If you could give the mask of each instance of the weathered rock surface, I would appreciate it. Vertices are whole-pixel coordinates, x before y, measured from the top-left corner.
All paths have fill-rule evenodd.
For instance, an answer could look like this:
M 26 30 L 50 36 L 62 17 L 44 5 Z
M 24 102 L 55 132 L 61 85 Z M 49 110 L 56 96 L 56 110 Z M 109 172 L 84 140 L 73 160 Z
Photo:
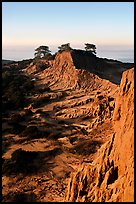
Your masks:
M 126 195 L 130 200 L 131 189 L 133 185 L 133 181 L 132 177 L 133 171 L 131 167 L 133 158 L 133 137 L 129 137 L 132 129 L 133 117 L 130 120 L 130 111 L 133 111 L 133 103 L 131 106 L 133 95 L 132 89 L 133 73 L 130 81 L 131 70 L 123 74 L 123 78 L 121 92 L 119 85 L 123 71 L 131 68 L 133 64 L 127 63 L 122 63 L 114 60 L 102 59 L 82 50 L 75 50 L 68 52 L 57 53 L 49 60 L 25 60 L 18 62 L 3 65 L 2 74 L 3 81 L 2 82 L 3 91 L 2 100 L 3 104 L 2 113 L 2 187 L 3 202 L 31 202 L 36 201 L 41 202 L 64 201 L 66 191 L 66 200 L 71 201 L 83 201 L 120 200 L 127 200 Z M 66 190 L 70 173 L 79 171 L 73 175 L 69 184 L 68 193 Z M 98 151 L 103 144 L 104 145 L 98 153 Z M 93 178 L 89 172 L 92 172 Z M 108 189 L 105 194 L 105 188 Z M 130 103 L 131 109 L 128 108 Z M 131 99 L 130 92 L 132 93 Z M 126 163 L 129 165 L 127 168 Z
M 72 174 L 68 185 L 68 189 L 65 201 L 79 202 L 83 201 L 84 202 L 134 202 L 134 68 L 124 72 L 123 75 L 120 86 L 120 91 L 116 103 L 113 117 L 115 133 L 113 135 L 110 141 L 106 142 L 100 149 L 97 154 L 95 159 L 92 163 L 87 165 L 83 164 Z

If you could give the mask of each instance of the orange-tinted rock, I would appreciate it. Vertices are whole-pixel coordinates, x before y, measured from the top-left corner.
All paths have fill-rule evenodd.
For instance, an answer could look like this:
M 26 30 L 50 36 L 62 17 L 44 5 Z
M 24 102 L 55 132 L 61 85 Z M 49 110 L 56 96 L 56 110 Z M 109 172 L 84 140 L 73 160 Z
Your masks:
M 134 202 L 134 68 L 124 72 L 122 78 L 120 86 L 120 90 L 115 106 L 114 117 L 113 117 L 115 133 L 112 137 L 110 141 L 106 142 L 100 149 L 95 159 L 92 163 L 87 165 L 83 164 L 76 172 L 72 174 L 69 183 L 65 201 L 80 202 L 117 202 L 125 202 L 129 201 Z
M 119 85 L 123 71 L 132 67 L 132 63 L 122 63 L 115 60 L 111 60 L 99 58 L 89 52 L 78 50 L 73 50 L 69 52 L 57 52 L 51 59 L 29 60 L 24 60 L 16 63 L 5 65 L 2 70 L 3 80 L 3 118 L 2 123 L 3 159 L 3 187 L 2 191 L 3 197 L 3 202 L 18 201 L 36 201 L 43 202 L 62 201 L 65 193 L 65 189 L 69 175 L 77 169 L 77 172 L 71 175 L 66 200 L 71 201 L 128 201 L 133 200 L 133 135 L 132 130 L 133 116 L 133 104 L 132 100 L 133 96 L 132 88 L 133 74 L 131 71 L 125 72 L 122 80 L 121 91 Z M 33 193 L 37 196 L 34 200 L 28 199 Z M 25 172 L 26 176 L 22 176 Z M 115 132 L 113 129 L 114 124 Z

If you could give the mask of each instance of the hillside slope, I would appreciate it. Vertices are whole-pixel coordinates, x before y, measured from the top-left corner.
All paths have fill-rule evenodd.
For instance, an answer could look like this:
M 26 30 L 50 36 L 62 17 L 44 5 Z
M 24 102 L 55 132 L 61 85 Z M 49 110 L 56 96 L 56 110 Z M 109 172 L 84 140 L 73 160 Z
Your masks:
M 78 168 L 76 173 L 73 173 L 70 179 L 67 192 L 66 201 L 81 202 L 81 201 L 94 202 L 134 202 L 134 69 L 130 69 L 132 70 L 124 71 L 120 86 L 120 91 L 116 103 L 113 118 L 114 124 L 114 128 L 115 132 L 110 140 L 101 147 L 96 157 L 92 163 L 87 165 L 84 164 Z
M 34 59 L 19 61 L 15 63 L 4 65 L 2 69 L 2 151 L 2 202 L 54 202 L 63 201 L 67 191 L 67 200 L 83 200 L 84 194 L 88 195 L 89 190 L 86 190 L 86 183 L 81 192 L 80 198 L 74 194 L 70 186 L 68 194 L 67 187 L 71 172 L 76 172 L 82 163 L 87 169 L 97 157 L 98 151 L 103 144 L 108 145 L 104 151 L 106 155 L 114 139 L 115 131 L 113 126 L 119 127 L 119 121 L 125 123 L 130 121 L 128 116 L 128 121 L 124 121 L 125 117 L 125 112 L 129 112 L 127 102 L 131 85 L 129 81 L 130 76 L 126 74 L 126 81 L 126 85 L 122 93 L 126 93 L 128 89 L 128 95 L 121 96 L 120 101 L 118 103 L 120 90 L 119 82 L 121 79 L 123 70 L 129 69 L 133 64 L 127 64 L 105 59 L 99 59 L 95 56 L 79 51 L 75 50 L 71 52 L 56 53 L 52 60 L 34 60 Z M 120 164 L 119 169 L 114 165 L 119 165 L 118 156 L 113 149 L 113 157 L 116 162 L 113 163 L 101 153 L 100 156 L 105 158 L 105 163 L 98 162 L 100 169 L 100 175 L 92 168 L 95 172 L 94 177 L 94 182 L 98 174 L 98 186 L 102 183 L 103 173 L 111 167 L 115 175 L 115 178 L 123 174 L 125 168 L 124 164 Z M 130 150 L 125 162 L 129 159 L 133 149 L 130 142 Z M 85 179 L 85 183 L 91 182 L 89 173 Z M 123 158 L 123 154 L 119 153 L 119 159 Z M 83 169 L 79 174 L 85 175 Z M 121 108 L 119 104 L 123 104 L 123 109 Z M 112 182 L 110 177 L 108 184 Z M 121 119 L 120 114 L 124 114 Z M 84 199 L 90 199 L 88 196 Z M 111 63 L 105 62 L 105 60 Z

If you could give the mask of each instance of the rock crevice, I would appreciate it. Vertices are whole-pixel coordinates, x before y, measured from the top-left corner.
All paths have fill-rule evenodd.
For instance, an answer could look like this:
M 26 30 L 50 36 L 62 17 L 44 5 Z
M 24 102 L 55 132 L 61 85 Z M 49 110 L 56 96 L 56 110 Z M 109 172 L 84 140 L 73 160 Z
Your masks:
M 110 140 L 103 145 L 99 150 L 94 161 L 90 164 L 83 164 L 78 168 L 76 172 L 72 173 L 69 181 L 68 188 L 65 201 L 76 202 L 125 202 L 129 201 L 134 202 L 134 103 L 134 67 L 132 69 L 124 72 L 122 78 L 120 86 L 120 90 L 119 95 L 116 102 L 113 120 L 115 132 Z M 117 116 L 120 115 L 120 117 Z

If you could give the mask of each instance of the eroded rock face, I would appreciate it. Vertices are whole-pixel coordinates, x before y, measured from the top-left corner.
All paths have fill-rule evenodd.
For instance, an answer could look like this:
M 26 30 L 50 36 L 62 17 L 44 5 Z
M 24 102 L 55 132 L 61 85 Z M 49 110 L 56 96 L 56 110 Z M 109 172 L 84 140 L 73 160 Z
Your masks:
M 25 60 L 3 66 L 2 73 L 3 100 L 2 125 L 2 167 L 3 175 L 2 179 L 3 185 L 2 192 L 3 198 L 3 202 L 31 201 L 48 202 L 59 202 L 63 201 L 70 173 L 77 169 L 77 173 L 72 174 L 69 184 L 66 201 L 112 201 L 131 200 L 130 195 L 133 183 L 132 175 L 133 173 L 133 148 L 131 148 L 133 138 L 126 134 L 131 134 L 133 120 L 130 116 L 133 109 L 129 109 L 129 105 L 133 106 L 130 95 L 130 91 L 132 88 L 133 74 L 128 74 L 123 78 L 120 92 L 119 82 L 120 82 L 122 71 L 133 66 L 132 64 L 118 62 L 113 60 L 101 59 L 84 51 L 72 51 L 68 52 L 56 53 L 52 59 L 46 60 Z M 97 154 L 97 152 L 104 143 L 105 144 Z M 114 124 L 116 132 L 112 129 Z M 118 97 L 119 90 L 121 96 Z
M 129 201 L 134 202 L 134 68 L 124 72 L 122 78 L 120 86 L 120 90 L 119 95 L 116 102 L 113 120 L 115 132 L 112 137 L 110 141 L 106 142 L 100 149 L 95 159 L 92 163 L 87 165 L 83 164 L 78 168 L 76 172 L 72 174 L 68 184 L 68 188 L 65 201 L 80 202 L 106 202 L 104 201 L 113 202 L 125 202 Z
M 61 53 L 57 53 L 54 60 L 51 60 L 48 62 L 50 67 L 49 69 L 46 69 L 40 73 L 39 74 L 41 79 L 43 79 L 43 83 L 45 82 L 49 84 L 50 88 L 54 90 L 57 89 L 68 89 L 77 90 L 82 89 L 85 91 L 91 91 L 95 89 L 97 90 L 100 88 L 104 91 L 110 89 L 110 87 L 114 87 L 112 88 L 115 89 L 116 85 L 112 83 L 110 82 L 112 81 L 105 79 L 107 78 L 101 78 L 92 72 L 95 68 L 96 67 L 90 68 L 94 65 L 92 64 L 97 64 L 98 59 L 94 59 L 97 57 L 92 57 L 86 56 L 85 59 L 84 58 L 84 54 L 79 57 L 77 52 L 73 51 L 71 52 L 67 52 L 65 51 Z M 75 61 L 75 57 L 79 61 L 78 66 Z M 108 67 L 110 66 L 108 65 L 104 65 Z M 87 60 L 87 62 L 85 61 L 84 60 Z

